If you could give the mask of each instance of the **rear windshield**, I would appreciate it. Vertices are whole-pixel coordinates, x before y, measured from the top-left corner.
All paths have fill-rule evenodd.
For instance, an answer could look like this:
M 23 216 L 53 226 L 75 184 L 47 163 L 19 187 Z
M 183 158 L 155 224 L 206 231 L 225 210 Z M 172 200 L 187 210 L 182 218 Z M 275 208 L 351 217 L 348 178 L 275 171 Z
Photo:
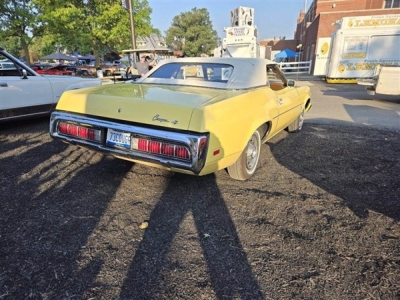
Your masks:
M 231 75 L 233 70 L 233 66 L 226 64 L 204 63 L 199 64 L 187 63 L 170 63 L 162 66 L 153 73 L 147 77 L 149 78 L 172 79 L 181 79 L 191 81 L 191 80 L 196 81 L 224 82 L 226 83 L 229 79 Z

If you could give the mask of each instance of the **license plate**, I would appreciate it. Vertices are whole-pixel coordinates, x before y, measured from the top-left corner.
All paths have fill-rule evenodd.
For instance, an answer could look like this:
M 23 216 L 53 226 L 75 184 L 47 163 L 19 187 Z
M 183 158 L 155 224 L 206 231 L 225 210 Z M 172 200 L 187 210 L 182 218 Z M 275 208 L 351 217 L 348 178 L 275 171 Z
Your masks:
M 126 149 L 130 149 L 131 147 L 131 137 L 130 133 L 123 132 L 112 130 L 114 129 L 108 129 L 107 134 L 106 144 L 109 146 L 117 147 L 121 147 Z

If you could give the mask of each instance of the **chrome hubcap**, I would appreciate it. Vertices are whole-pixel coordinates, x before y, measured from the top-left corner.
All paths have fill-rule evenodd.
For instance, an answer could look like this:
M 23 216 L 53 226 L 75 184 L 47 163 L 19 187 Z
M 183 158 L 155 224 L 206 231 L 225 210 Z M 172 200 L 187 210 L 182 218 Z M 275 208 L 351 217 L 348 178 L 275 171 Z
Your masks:
M 304 121 L 304 108 L 300 116 L 299 117 L 299 129 L 301 129 L 303 125 Z
M 258 158 L 258 144 L 257 140 L 253 135 L 247 146 L 246 157 L 246 165 L 248 170 L 252 170 L 256 165 Z

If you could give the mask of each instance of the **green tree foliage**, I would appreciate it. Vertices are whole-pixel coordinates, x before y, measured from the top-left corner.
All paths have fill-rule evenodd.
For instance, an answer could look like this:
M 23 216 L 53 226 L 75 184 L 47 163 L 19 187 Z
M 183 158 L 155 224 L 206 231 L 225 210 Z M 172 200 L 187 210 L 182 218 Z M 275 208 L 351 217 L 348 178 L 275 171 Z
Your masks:
M 29 54 L 27 57 L 25 54 L 29 52 L 29 46 L 34 36 L 43 34 L 43 28 L 42 24 L 38 23 L 36 17 L 38 9 L 32 1 L 28 0 L 0 0 L 0 27 L 2 32 L 0 36 L 3 43 L 7 45 L 10 52 L 19 57 L 20 53 L 16 53 L 15 48 L 22 49 L 24 54 L 29 62 Z M 17 40 L 18 45 L 5 42 L 8 41 L 15 43 Z
M 172 45 L 177 50 L 183 50 L 184 56 L 199 56 L 204 53 L 209 55 L 217 45 L 218 39 L 217 31 L 213 29 L 212 23 L 209 16 L 207 9 L 203 8 L 195 8 L 188 12 L 184 12 L 179 15 L 174 17 L 171 26 L 167 31 L 166 36 L 166 40 L 167 44 Z
M 61 43 L 65 47 L 72 50 L 78 49 L 82 54 L 89 54 L 88 51 L 98 57 L 106 51 L 114 51 L 119 52 L 125 48 L 131 48 L 130 43 L 130 32 L 129 13 L 121 4 L 121 0 L 73 0 L 69 1 L 61 0 L 34 0 L 39 7 L 40 15 L 39 21 L 47 25 L 47 32 L 57 37 L 57 43 Z M 135 31 L 136 35 L 149 35 L 152 31 L 150 16 L 152 11 L 147 0 L 133 0 L 133 7 L 135 18 Z
M 0 46 L 6 47 L 12 53 L 17 56 L 21 55 L 20 50 L 24 53 L 29 53 L 28 47 L 35 48 L 33 52 L 43 55 L 56 51 L 56 45 L 60 45 L 71 53 L 77 50 L 82 54 L 95 54 L 97 58 L 103 53 L 111 51 L 119 52 L 123 49 L 132 48 L 129 16 L 130 12 L 123 7 L 121 0 L 73 0 L 69 1 L 61 0 L 0 0 Z M 150 16 L 152 11 L 147 0 L 131 0 L 132 4 L 135 22 L 135 32 L 137 36 L 146 36 L 153 32 L 157 32 L 157 29 L 152 28 Z M 39 44 L 42 49 L 37 49 Z M 33 47 L 32 43 L 38 44 Z
M 0 36 L 0 47 L 5 48 L 8 52 L 17 57 L 20 57 L 22 53 L 21 54 L 20 39 L 17 37 L 1 37 L 1 34 Z

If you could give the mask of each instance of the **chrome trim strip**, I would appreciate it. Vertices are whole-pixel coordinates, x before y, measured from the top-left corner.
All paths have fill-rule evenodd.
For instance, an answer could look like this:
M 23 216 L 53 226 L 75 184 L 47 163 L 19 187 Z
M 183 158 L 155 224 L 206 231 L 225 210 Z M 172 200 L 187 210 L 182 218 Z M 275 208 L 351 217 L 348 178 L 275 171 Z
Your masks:
M 115 122 L 109 121 L 67 113 L 55 111 L 51 114 L 50 123 L 50 135 L 54 138 L 59 139 L 72 144 L 76 144 L 113 155 L 115 155 L 129 159 L 154 163 L 161 165 L 167 168 L 177 168 L 191 171 L 195 174 L 198 174 L 204 166 L 207 152 L 208 144 L 208 134 L 202 134 L 180 133 L 142 127 L 132 125 L 120 124 Z M 105 145 L 106 131 L 109 128 L 119 131 L 131 133 L 134 137 L 141 136 L 173 143 L 178 143 L 188 147 L 191 155 L 191 160 L 187 162 L 167 156 L 159 156 L 149 153 L 132 150 L 126 150 L 110 147 Z M 84 140 L 74 137 L 60 134 L 56 131 L 57 125 L 59 121 L 65 121 L 75 123 L 81 125 L 95 127 L 102 130 L 102 143 Z M 204 149 L 199 149 L 200 143 L 205 138 L 207 142 Z
M 48 115 L 50 115 L 50 113 L 54 108 L 55 104 L 53 103 L 49 103 L 51 104 L 45 104 L 32 106 L 18 107 L 0 110 L 0 122 L 3 121 L 7 121 L 21 119 L 38 117 Z

